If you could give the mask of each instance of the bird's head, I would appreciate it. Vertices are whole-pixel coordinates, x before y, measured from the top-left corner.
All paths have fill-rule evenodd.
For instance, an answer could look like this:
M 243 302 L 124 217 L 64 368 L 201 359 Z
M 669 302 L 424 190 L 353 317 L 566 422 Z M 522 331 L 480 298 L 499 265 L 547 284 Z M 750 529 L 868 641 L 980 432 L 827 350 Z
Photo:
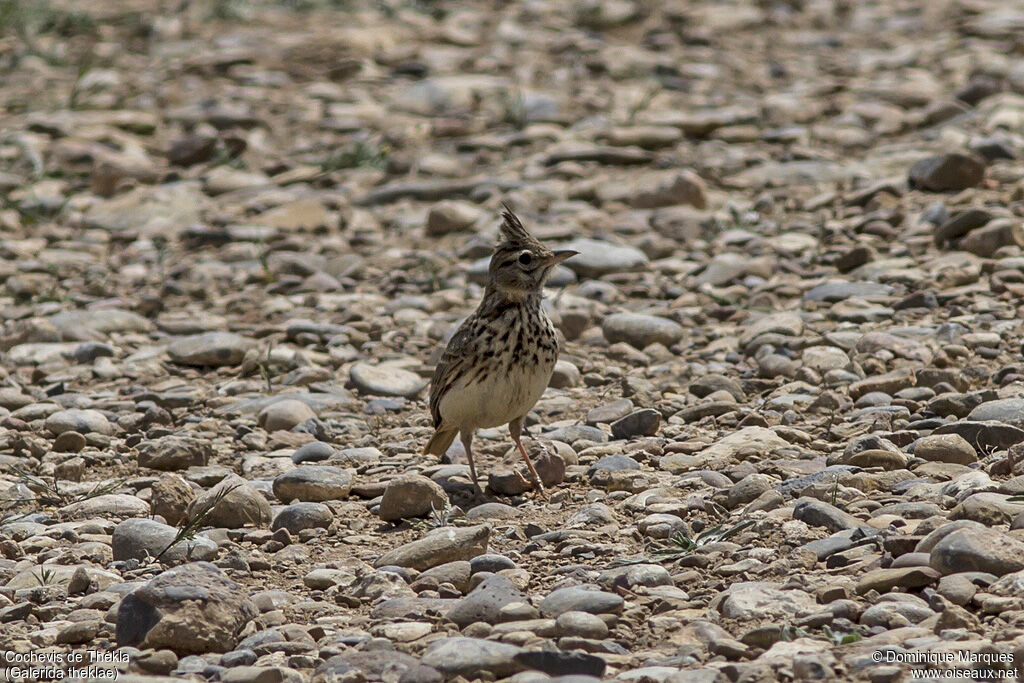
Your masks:
M 514 300 L 520 300 L 535 292 L 539 292 L 555 266 L 578 253 L 570 250 L 552 251 L 527 232 L 521 222 L 506 205 L 502 215 L 501 235 L 505 239 L 495 247 L 489 266 L 489 287 Z

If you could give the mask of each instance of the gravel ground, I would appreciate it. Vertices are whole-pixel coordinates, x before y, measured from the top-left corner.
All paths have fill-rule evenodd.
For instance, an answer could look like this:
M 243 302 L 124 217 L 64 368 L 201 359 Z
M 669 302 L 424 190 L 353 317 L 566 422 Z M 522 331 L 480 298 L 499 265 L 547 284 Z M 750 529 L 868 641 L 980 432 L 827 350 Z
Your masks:
M 1024 664 L 1024 329 L 1018 301 L 1024 292 L 1024 10 L 997 0 L 678 0 L 486 1 L 234 0 L 0 3 L 0 678 L 156 681 L 163 677 L 243 683 L 611 680 L 641 683 L 1014 679 Z M 528 491 L 506 430 L 478 432 L 478 467 L 488 483 L 486 500 L 474 500 L 460 444 L 440 459 L 419 454 L 431 431 L 425 391 L 443 343 L 479 300 L 503 200 L 548 244 L 581 252 L 554 273 L 545 300 L 563 343 L 553 382 L 526 421 L 549 498 Z

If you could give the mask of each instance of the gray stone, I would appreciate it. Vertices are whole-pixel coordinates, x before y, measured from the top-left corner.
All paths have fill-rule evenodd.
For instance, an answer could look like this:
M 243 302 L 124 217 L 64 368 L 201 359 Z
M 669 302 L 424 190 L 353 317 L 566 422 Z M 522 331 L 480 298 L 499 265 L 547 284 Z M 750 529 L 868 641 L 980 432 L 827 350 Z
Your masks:
M 97 518 L 108 518 L 121 519 L 148 516 L 151 512 L 149 504 L 133 495 L 123 494 L 104 494 L 65 505 L 57 510 L 57 516 L 64 520 L 85 520 Z
M 652 436 L 656 434 L 661 424 L 661 413 L 652 409 L 640 409 L 614 422 L 610 425 L 614 439 L 628 439 L 641 436 Z
M 490 529 L 487 524 L 464 528 L 442 527 L 431 531 L 421 539 L 407 543 L 383 555 L 374 562 L 375 567 L 393 565 L 423 570 L 448 562 L 459 560 L 468 560 L 486 552 Z
M 287 529 L 293 536 L 305 529 L 320 528 L 327 529 L 333 520 L 333 514 L 330 508 L 321 503 L 309 502 L 302 502 L 289 505 L 280 510 L 274 518 L 270 530 Z
M 995 421 L 1024 429 L 1024 398 L 1008 398 L 985 402 L 973 409 L 967 417 L 967 420 L 980 422 Z
M 445 509 L 448 504 L 448 497 L 441 485 L 426 477 L 415 473 L 397 477 L 388 482 L 381 500 L 378 514 L 382 520 L 391 521 L 427 515 L 433 511 L 439 513 Z
M 479 678 L 482 673 L 502 678 L 523 670 L 524 666 L 515 661 L 515 656 L 522 651 L 519 647 L 509 644 L 475 638 L 451 637 L 435 641 L 428 646 L 421 660 L 422 664 L 441 671 L 446 677 L 462 676 L 467 679 Z
M 216 556 L 218 547 L 216 543 L 208 538 L 200 536 L 182 540 L 172 546 L 178 532 L 176 528 L 150 519 L 142 518 L 124 520 L 115 527 L 111 539 L 113 558 L 116 561 L 131 559 L 146 561 L 160 557 L 163 562 L 170 564 L 177 564 L 190 561 L 213 560 Z
M 937 541 L 930 551 L 929 566 L 945 575 L 967 571 L 979 571 L 1001 576 L 1024 569 L 1024 541 L 995 529 L 990 529 L 976 524 L 952 531 Z
M 203 466 L 207 465 L 213 452 L 211 444 L 189 436 L 167 435 L 151 441 L 145 441 L 138 446 L 138 466 L 165 471 L 183 470 L 193 466 Z
M 226 652 L 234 648 L 243 627 L 259 613 L 242 588 L 208 562 L 186 564 L 167 570 L 124 598 L 117 612 L 116 638 L 118 645 L 172 650 L 179 654 L 215 652 Z
M 712 606 L 720 612 L 723 617 L 742 621 L 761 620 L 782 620 L 803 616 L 818 611 L 819 607 L 815 599 L 805 591 L 781 589 L 781 584 L 768 582 L 738 582 L 731 585 L 712 601 Z
M 586 584 L 584 585 L 561 588 L 551 592 L 540 603 L 538 607 L 543 617 L 556 618 L 563 613 L 571 611 L 580 611 L 596 614 L 617 613 L 621 611 L 625 601 L 618 595 L 602 591 L 597 586 Z
M 609 343 L 625 342 L 638 349 L 643 349 L 652 344 L 659 343 L 665 346 L 670 346 L 681 340 L 683 333 L 683 327 L 672 320 L 650 315 L 622 313 L 607 316 L 602 323 L 602 332 Z
M 463 628 L 473 623 L 482 622 L 490 624 L 495 624 L 502 620 L 501 608 L 511 603 L 527 601 L 527 597 L 520 591 L 504 575 L 496 574 L 486 578 L 470 593 L 456 604 L 447 614 L 447 618 Z
M 633 402 L 629 399 L 622 399 L 596 407 L 587 412 L 586 423 L 590 426 L 595 427 L 599 424 L 604 423 L 609 424 L 630 414 L 634 406 Z
M 804 522 L 812 526 L 824 527 L 833 532 L 856 528 L 862 524 L 860 520 L 828 503 L 811 498 L 800 498 L 793 507 L 793 518 Z
M 579 253 L 564 264 L 582 278 L 597 278 L 610 273 L 632 272 L 647 266 L 649 260 L 643 252 L 635 248 L 587 238 L 578 238 L 556 247 L 559 249 L 572 250 Z
M 296 449 L 292 456 L 292 461 L 297 465 L 309 462 L 320 462 L 328 459 L 335 454 L 335 448 L 329 444 L 319 441 L 315 441 L 304 444 Z
M 46 417 L 44 427 L 55 436 L 70 431 L 85 434 L 94 433 L 108 435 L 113 434 L 113 429 L 106 417 L 100 411 L 94 410 L 67 409 L 55 412 Z
M 270 506 L 265 497 L 245 479 L 230 473 L 210 490 L 197 496 L 188 509 L 188 518 L 193 519 L 203 510 L 209 510 L 205 519 L 205 525 L 231 528 L 240 528 L 248 525 L 263 526 L 269 523 L 271 519 Z
M 894 288 L 890 286 L 872 282 L 851 282 L 840 280 L 832 280 L 813 288 L 804 294 L 803 299 L 809 301 L 837 302 L 856 297 L 866 299 L 886 298 L 892 294 Z
M 237 366 L 241 364 L 247 351 L 255 346 L 254 341 L 233 333 L 223 332 L 208 332 L 177 339 L 167 346 L 167 352 L 172 361 L 182 365 L 204 367 Z
M 275 478 L 272 486 L 274 495 L 283 502 L 290 502 L 294 500 L 318 502 L 348 498 L 351 486 L 351 475 L 344 469 L 328 465 L 302 465 Z
M 427 380 L 412 372 L 396 365 L 383 363 L 379 365 L 372 365 L 368 363 L 360 362 L 352 366 L 349 373 L 351 382 L 360 393 L 365 395 L 386 396 L 399 396 L 407 398 L 414 398 L 419 395 L 428 384 Z

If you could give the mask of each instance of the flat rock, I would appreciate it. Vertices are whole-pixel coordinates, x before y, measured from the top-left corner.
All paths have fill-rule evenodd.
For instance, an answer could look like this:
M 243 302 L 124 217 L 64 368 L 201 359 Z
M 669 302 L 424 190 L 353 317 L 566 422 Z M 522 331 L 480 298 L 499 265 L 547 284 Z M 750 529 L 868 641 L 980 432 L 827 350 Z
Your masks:
M 226 332 L 207 332 L 178 339 L 168 344 L 167 353 L 172 361 L 182 365 L 204 367 L 237 366 L 241 363 L 247 351 L 255 346 L 255 342 L 240 335 Z
M 993 421 L 1024 429 L 1024 398 L 1008 398 L 985 402 L 973 409 L 967 416 L 967 420 L 981 422 Z
M 625 342 L 638 349 L 642 349 L 654 343 L 659 343 L 669 347 L 680 340 L 683 334 L 683 328 L 677 323 L 669 319 L 648 315 L 622 313 L 609 316 L 605 318 L 602 324 L 602 332 L 609 343 Z
M 954 530 L 941 538 L 930 550 L 929 566 L 944 575 L 967 571 L 979 571 L 1001 576 L 1024 569 L 1024 541 L 995 529 L 974 525 Z
M 597 586 L 586 585 L 556 589 L 547 595 L 540 603 L 538 607 L 542 615 L 551 618 L 556 618 L 567 611 L 579 611 L 593 614 L 616 613 L 622 610 L 624 602 L 620 596 L 600 590 Z
M 765 619 L 779 620 L 802 616 L 818 610 L 818 605 L 812 596 L 802 591 L 781 589 L 781 584 L 769 582 L 739 582 L 731 585 L 713 601 L 713 605 L 725 618 L 746 621 Z
M 447 612 L 447 618 L 457 624 L 460 628 L 464 628 L 470 624 L 480 622 L 495 624 L 503 620 L 501 608 L 511 603 L 520 602 L 527 602 L 528 598 L 505 576 L 497 574 L 486 578 L 471 592 Z
M 360 394 L 380 396 L 399 396 L 407 398 L 414 398 L 420 394 L 429 382 L 418 375 L 403 368 L 389 364 L 374 365 L 367 363 L 357 363 L 350 369 L 350 380 Z
M 96 410 L 67 409 L 55 412 L 47 417 L 44 426 L 51 433 L 57 435 L 67 432 L 77 432 L 83 434 L 95 433 L 109 435 L 113 433 L 113 428 L 104 414 Z
M 856 592 L 861 595 L 871 590 L 875 590 L 880 593 L 886 593 L 897 587 L 909 589 L 914 589 L 933 584 L 941 577 L 940 572 L 929 567 L 915 567 L 908 567 L 872 570 L 861 576 L 856 585 Z
M 429 646 L 422 657 L 422 664 L 434 668 L 448 677 L 460 676 L 470 679 L 476 678 L 484 673 L 499 677 L 509 676 L 525 669 L 515 658 L 523 649 L 510 644 L 475 638 L 450 637 L 436 641 Z
M 107 518 L 122 519 L 147 516 L 151 513 L 149 504 L 133 495 L 121 494 L 104 494 L 65 505 L 58 509 L 57 513 L 60 518 L 66 520 L 81 520 L 97 518 Z
M 422 570 L 456 560 L 468 560 L 486 552 L 490 529 L 487 524 L 462 528 L 444 527 L 433 530 L 419 540 L 410 542 L 382 555 L 374 563 L 375 567 L 392 565 Z
M 349 472 L 343 468 L 327 465 L 301 465 L 275 478 L 272 486 L 274 494 L 280 501 L 289 502 L 294 500 L 316 502 L 334 500 L 342 500 L 348 497 L 352 483 L 352 478 Z
M 218 546 L 213 540 L 200 536 L 184 539 L 174 545 L 179 529 L 150 519 L 137 518 L 123 521 L 115 527 L 111 540 L 113 559 L 117 561 L 132 559 L 147 561 L 160 557 L 165 563 L 176 564 L 191 561 L 211 560 L 216 557 Z
M 556 248 L 577 251 L 577 255 L 566 261 L 565 265 L 582 278 L 597 278 L 610 273 L 630 272 L 646 267 L 649 258 L 637 248 L 586 238 L 578 238 L 560 245 Z

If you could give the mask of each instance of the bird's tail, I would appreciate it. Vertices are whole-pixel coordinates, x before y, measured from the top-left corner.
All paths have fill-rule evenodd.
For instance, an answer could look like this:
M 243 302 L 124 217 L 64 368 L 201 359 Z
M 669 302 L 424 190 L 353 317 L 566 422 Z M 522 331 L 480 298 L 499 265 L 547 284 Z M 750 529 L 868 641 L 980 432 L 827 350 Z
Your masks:
M 451 445 L 458 433 L 457 429 L 455 430 L 437 430 L 423 450 L 423 454 L 443 455 Z

